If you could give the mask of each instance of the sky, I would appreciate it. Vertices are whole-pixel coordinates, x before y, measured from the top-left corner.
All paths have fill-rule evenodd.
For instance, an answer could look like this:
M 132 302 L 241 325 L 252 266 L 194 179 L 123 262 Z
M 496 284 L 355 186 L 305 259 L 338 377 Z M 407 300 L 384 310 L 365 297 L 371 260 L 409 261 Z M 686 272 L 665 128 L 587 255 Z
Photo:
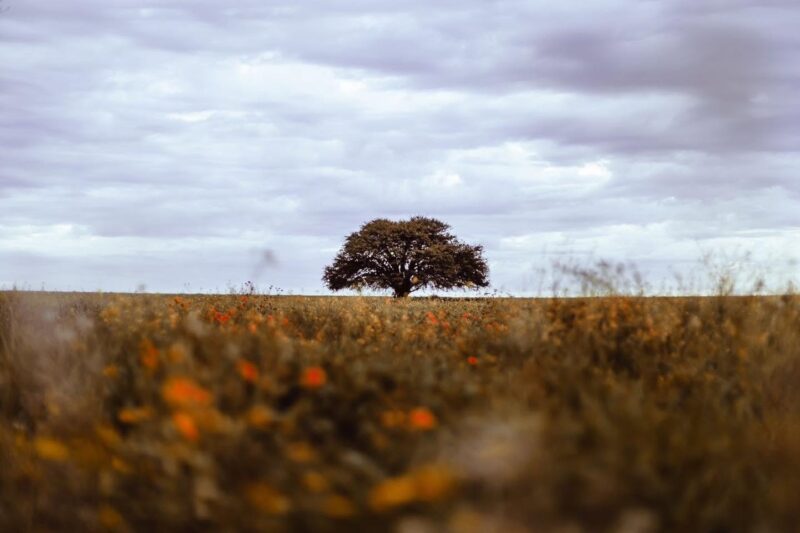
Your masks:
M 248 0 L 2 0 L 0 10 L 0 288 L 102 291 L 227 292 L 247 282 L 293 294 L 327 294 L 320 277 L 347 235 L 372 218 L 436 217 L 448 223 L 460 240 L 484 246 L 494 292 L 523 295 L 539 293 L 553 276 L 553 263 L 588 264 L 598 260 L 632 263 L 655 287 L 702 272 L 701 256 L 713 256 L 712 269 L 739 268 L 779 286 L 800 273 L 800 3 L 794 0 L 611 0 L 554 2 L 547 0 L 310 0 L 304 1 Z

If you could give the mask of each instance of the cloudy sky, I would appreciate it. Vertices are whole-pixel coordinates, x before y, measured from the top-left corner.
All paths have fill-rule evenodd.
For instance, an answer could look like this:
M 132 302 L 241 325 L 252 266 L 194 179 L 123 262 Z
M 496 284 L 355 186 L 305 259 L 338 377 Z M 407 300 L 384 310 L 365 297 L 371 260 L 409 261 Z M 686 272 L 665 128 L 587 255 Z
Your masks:
M 434 216 L 448 222 L 462 240 L 485 245 L 494 289 L 527 295 L 541 284 L 539 270 L 559 259 L 632 261 L 656 283 L 675 270 L 691 274 L 703 252 L 733 259 L 746 252 L 776 280 L 797 274 L 800 246 L 800 5 L 796 0 L 609 0 L 564 2 L 519 0 L 237 0 L 2 0 L 0 30 L 0 286 L 76 290 L 224 291 L 247 280 L 295 293 L 325 293 L 320 276 L 347 234 L 372 217 Z M 278 262 L 263 260 L 268 249 Z

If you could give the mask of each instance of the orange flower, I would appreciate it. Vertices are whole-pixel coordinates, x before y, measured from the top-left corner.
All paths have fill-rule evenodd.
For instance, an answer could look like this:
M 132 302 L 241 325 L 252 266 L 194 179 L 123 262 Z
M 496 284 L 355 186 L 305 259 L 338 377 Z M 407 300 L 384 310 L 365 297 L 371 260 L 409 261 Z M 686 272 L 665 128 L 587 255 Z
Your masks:
M 426 314 L 426 316 L 427 320 L 430 324 L 435 325 L 439 323 L 438 319 L 434 313 L 430 311 L 429 310 Z
M 326 515 L 332 518 L 347 518 L 353 516 L 356 512 L 356 507 L 351 501 L 343 496 L 335 494 L 331 494 L 322 502 L 322 512 Z
M 301 376 L 300 382 L 302 386 L 308 389 L 317 389 L 325 385 L 327 381 L 327 375 L 324 369 L 318 366 L 305 368 Z
M 453 473 L 448 467 L 441 465 L 426 465 L 398 477 L 386 479 L 373 488 L 369 494 L 368 501 L 373 510 L 380 512 L 387 511 L 414 502 L 435 502 L 446 498 L 452 493 L 456 486 L 456 479 Z
M 174 377 L 169 379 L 162 389 L 162 394 L 165 400 L 170 404 L 174 406 L 187 407 L 207 406 L 211 404 L 212 398 L 211 393 L 198 385 L 190 379 L 185 377 Z
M 415 499 L 416 493 L 416 487 L 413 479 L 409 476 L 402 476 L 385 480 L 371 490 L 368 498 L 369 504 L 375 511 L 384 511 L 410 503 Z
M 239 360 L 237 364 L 238 370 L 241 377 L 246 381 L 252 383 L 256 382 L 258 380 L 259 372 L 257 367 L 252 363 L 248 361 L 244 360 Z
M 286 449 L 286 456 L 292 461 L 298 463 L 308 463 L 314 461 L 317 456 L 316 452 L 312 446 L 304 442 L 295 442 L 288 445 Z
M 329 481 L 320 473 L 312 470 L 303 474 L 302 480 L 305 487 L 311 492 L 318 493 L 328 491 L 330 487 Z
M 42 458 L 51 461 L 64 461 L 68 458 L 70 453 L 68 448 L 58 440 L 45 437 L 39 437 L 34 440 L 34 448 L 37 454 Z
M 119 376 L 119 369 L 115 364 L 110 364 L 105 367 L 102 372 L 104 376 L 113 379 Z
M 410 411 L 408 419 L 410 428 L 414 430 L 425 431 L 433 429 L 438 423 L 436 416 L 428 409 L 424 407 L 419 407 Z
M 124 408 L 119 411 L 117 415 L 119 421 L 128 424 L 136 424 L 151 418 L 153 412 L 147 407 L 141 407 L 137 408 Z
M 108 505 L 102 505 L 98 511 L 98 520 L 105 530 L 116 530 L 120 529 L 124 522 L 123 518 L 117 510 Z
M 223 313 L 212 308 L 211 313 L 212 320 L 216 322 L 221 325 L 227 324 L 233 316 L 234 312 L 233 310 L 228 311 L 227 313 Z
M 140 358 L 141 362 L 148 370 L 152 371 L 156 369 L 159 362 L 159 352 L 158 350 L 149 339 L 145 339 L 141 342 L 140 353 Z
M 454 490 L 456 483 L 456 479 L 454 473 L 448 466 L 432 464 L 420 467 L 414 471 L 413 476 L 417 490 L 416 495 L 417 499 L 421 501 L 434 502 L 445 498 Z
M 389 428 L 394 428 L 405 425 L 406 419 L 406 415 L 404 411 L 398 410 L 393 409 L 391 410 L 387 410 L 381 413 L 381 422 L 384 427 Z
M 287 513 L 291 508 L 291 501 L 284 495 L 266 483 L 253 483 L 245 487 L 245 497 L 252 506 L 267 514 L 280 515 Z
M 173 422 L 176 428 L 182 436 L 188 440 L 195 441 L 199 439 L 199 431 L 193 418 L 187 413 L 180 411 L 173 414 Z
M 245 418 L 248 424 L 253 427 L 259 429 L 263 429 L 269 426 L 274 421 L 274 413 L 268 408 L 262 405 L 255 405 L 246 413 Z
M 95 428 L 95 432 L 100 441 L 104 444 L 109 447 L 114 447 L 120 444 L 121 440 L 121 436 L 109 425 L 99 425 Z
M 130 464 L 118 457 L 112 457 L 111 461 L 111 465 L 114 470 L 122 474 L 130 474 L 134 471 Z
M 186 358 L 187 352 L 186 348 L 183 344 L 176 342 L 171 345 L 167 352 L 167 357 L 170 362 L 176 364 L 182 362 Z
M 474 356 L 469 356 L 467 359 L 467 363 L 472 366 L 476 366 L 478 363 L 478 358 Z

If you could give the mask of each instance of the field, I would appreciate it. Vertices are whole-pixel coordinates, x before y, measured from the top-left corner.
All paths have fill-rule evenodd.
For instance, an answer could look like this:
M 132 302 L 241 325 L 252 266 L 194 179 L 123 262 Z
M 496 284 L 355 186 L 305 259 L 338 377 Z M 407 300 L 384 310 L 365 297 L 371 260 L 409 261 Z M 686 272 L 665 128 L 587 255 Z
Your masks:
M 798 531 L 800 516 L 800 300 L 797 296 L 674 298 L 611 297 L 576 299 L 393 299 L 360 297 L 324 298 L 255 295 L 193 296 L 29 293 L 0 292 L 0 531 L 304 531 L 495 532 Z

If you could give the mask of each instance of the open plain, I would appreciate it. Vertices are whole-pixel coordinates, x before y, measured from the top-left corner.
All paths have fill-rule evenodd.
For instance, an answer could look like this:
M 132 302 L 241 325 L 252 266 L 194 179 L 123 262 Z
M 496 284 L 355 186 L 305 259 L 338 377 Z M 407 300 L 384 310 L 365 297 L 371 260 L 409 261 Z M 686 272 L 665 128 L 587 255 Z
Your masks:
M 0 292 L 0 531 L 110 530 L 426 531 L 794 531 L 800 520 L 800 300 L 797 296 L 656 298 L 616 296 L 600 298 L 460 299 L 345 297 L 133 295 Z

